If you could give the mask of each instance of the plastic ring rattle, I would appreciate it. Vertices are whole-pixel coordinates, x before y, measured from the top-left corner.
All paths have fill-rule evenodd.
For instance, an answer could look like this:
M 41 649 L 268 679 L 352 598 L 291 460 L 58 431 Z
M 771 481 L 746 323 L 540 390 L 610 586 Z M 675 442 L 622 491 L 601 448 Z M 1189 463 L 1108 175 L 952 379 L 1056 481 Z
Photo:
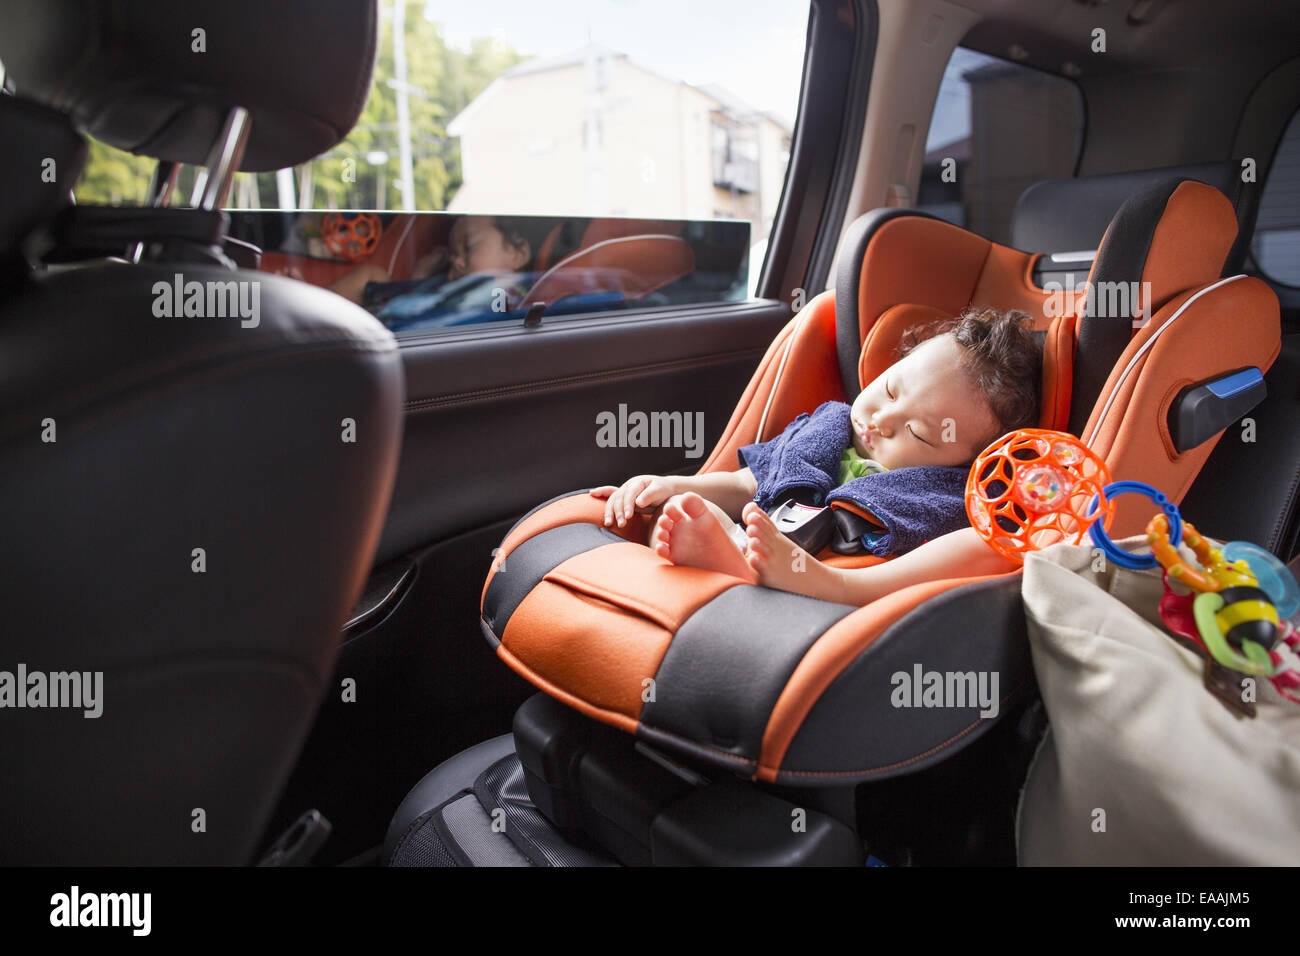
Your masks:
M 321 235 L 327 247 L 331 253 L 350 262 L 357 262 L 373 252 L 383 231 L 382 222 L 376 214 L 368 212 L 349 213 L 329 212 L 323 218 L 321 224 Z
M 1058 543 L 1080 544 L 1089 523 L 1109 523 L 1113 514 L 1113 505 L 1106 499 L 1099 510 L 1084 516 L 1090 498 L 1094 501 L 1111 478 L 1104 462 L 1071 434 L 1047 429 L 1020 429 L 998 438 L 979 455 L 972 466 L 965 489 L 966 510 L 975 531 L 997 554 L 1022 564 L 1027 553 Z
M 1109 502 L 1119 495 L 1130 492 L 1142 494 L 1154 502 L 1168 518 L 1170 543 L 1175 548 L 1182 542 L 1182 522 L 1179 510 L 1164 494 L 1145 482 L 1126 480 L 1107 484 L 1101 494 Z M 1089 529 L 1089 533 L 1094 543 L 1113 561 L 1121 567 L 1137 570 L 1155 568 L 1158 563 L 1154 554 L 1144 555 L 1135 555 L 1120 548 L 1111 540 L 1100 522 L 1093 522 Z M 1099 502 L 1095 494 L 1090 502 L 1085 516 L 1091 516 Z

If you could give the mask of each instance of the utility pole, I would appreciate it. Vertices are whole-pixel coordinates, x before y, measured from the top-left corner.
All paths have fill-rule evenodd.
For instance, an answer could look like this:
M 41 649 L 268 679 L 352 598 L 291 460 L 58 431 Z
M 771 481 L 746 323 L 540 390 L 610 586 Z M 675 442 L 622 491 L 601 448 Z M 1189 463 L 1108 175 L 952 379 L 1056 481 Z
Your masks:
M 402 208 L 407 211 L 414 211 L 414 192 L 407 68 L 405 44 L 405 12 L 406 0 L 394 0 L 393 33 L 395 82 L 393 86 L 396 94 L 399 155 L 399 190 L 402 195 Z

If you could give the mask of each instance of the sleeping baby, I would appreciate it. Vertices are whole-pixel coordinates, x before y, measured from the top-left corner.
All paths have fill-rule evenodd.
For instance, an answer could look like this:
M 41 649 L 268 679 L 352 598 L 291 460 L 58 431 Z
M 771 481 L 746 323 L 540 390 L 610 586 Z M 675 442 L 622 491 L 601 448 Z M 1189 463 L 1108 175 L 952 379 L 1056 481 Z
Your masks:
M 647 544 L 672 563 L 721 571 L 751 583 L 860 606 L 908 585 L 952 576 L 954 566 L 971 576 L 1000 573 L 1013 567 L 982 543 L 966 519 L 963 492 L 971 462 L 995 437 L 1038 423 L 1042 355 L 1023 312 L 969 309 L 959 317 L 906 333 L 898 360 L 863 389 L 852 403 L 828 402 L 794 420 L 774 440 L 740 448 L 741 470 L 686 476 L 639 475 L 618 486 L 595 488 L 590 494 L 606 500 L 604 524 L 623 526 L 635 512 L 659 512 Z M 768 513 L 793 496 L 812 506 L 833 505 L 862 519 L 862 549 L 870 553 L 898 558 L 868 567 L 844 568 L 827 565 L 803 551 L 779 530 Z

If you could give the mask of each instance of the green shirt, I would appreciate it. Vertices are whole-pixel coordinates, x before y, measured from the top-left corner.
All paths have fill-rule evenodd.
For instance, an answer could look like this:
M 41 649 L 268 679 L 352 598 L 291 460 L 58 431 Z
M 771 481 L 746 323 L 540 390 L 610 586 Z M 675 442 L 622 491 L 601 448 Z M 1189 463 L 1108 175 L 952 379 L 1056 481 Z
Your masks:
M 839 484 L 843 485 L 854 479 L 868 475 L 880 473 L 887 470 L 884 466 L 873 460 L 860 456 L 852 445 L 846 448 L 841 457 L 840 464 Z

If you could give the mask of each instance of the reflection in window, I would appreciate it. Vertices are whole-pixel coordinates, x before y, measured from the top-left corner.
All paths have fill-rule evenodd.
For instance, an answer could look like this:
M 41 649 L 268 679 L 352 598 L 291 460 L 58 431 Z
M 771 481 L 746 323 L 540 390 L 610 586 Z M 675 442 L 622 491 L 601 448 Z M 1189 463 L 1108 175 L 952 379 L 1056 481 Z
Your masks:
M 267 212 L 233 212 L 230 235 L 263 249 L 260 269 L 321 286 L 370 310 L 393 332 L 426 332 L 497 322 L 520 322 L 533 306 L 543 305 L 546 317 L 735 300 L 748 296 L 750 227 L 746 222 L 354 212 Z

